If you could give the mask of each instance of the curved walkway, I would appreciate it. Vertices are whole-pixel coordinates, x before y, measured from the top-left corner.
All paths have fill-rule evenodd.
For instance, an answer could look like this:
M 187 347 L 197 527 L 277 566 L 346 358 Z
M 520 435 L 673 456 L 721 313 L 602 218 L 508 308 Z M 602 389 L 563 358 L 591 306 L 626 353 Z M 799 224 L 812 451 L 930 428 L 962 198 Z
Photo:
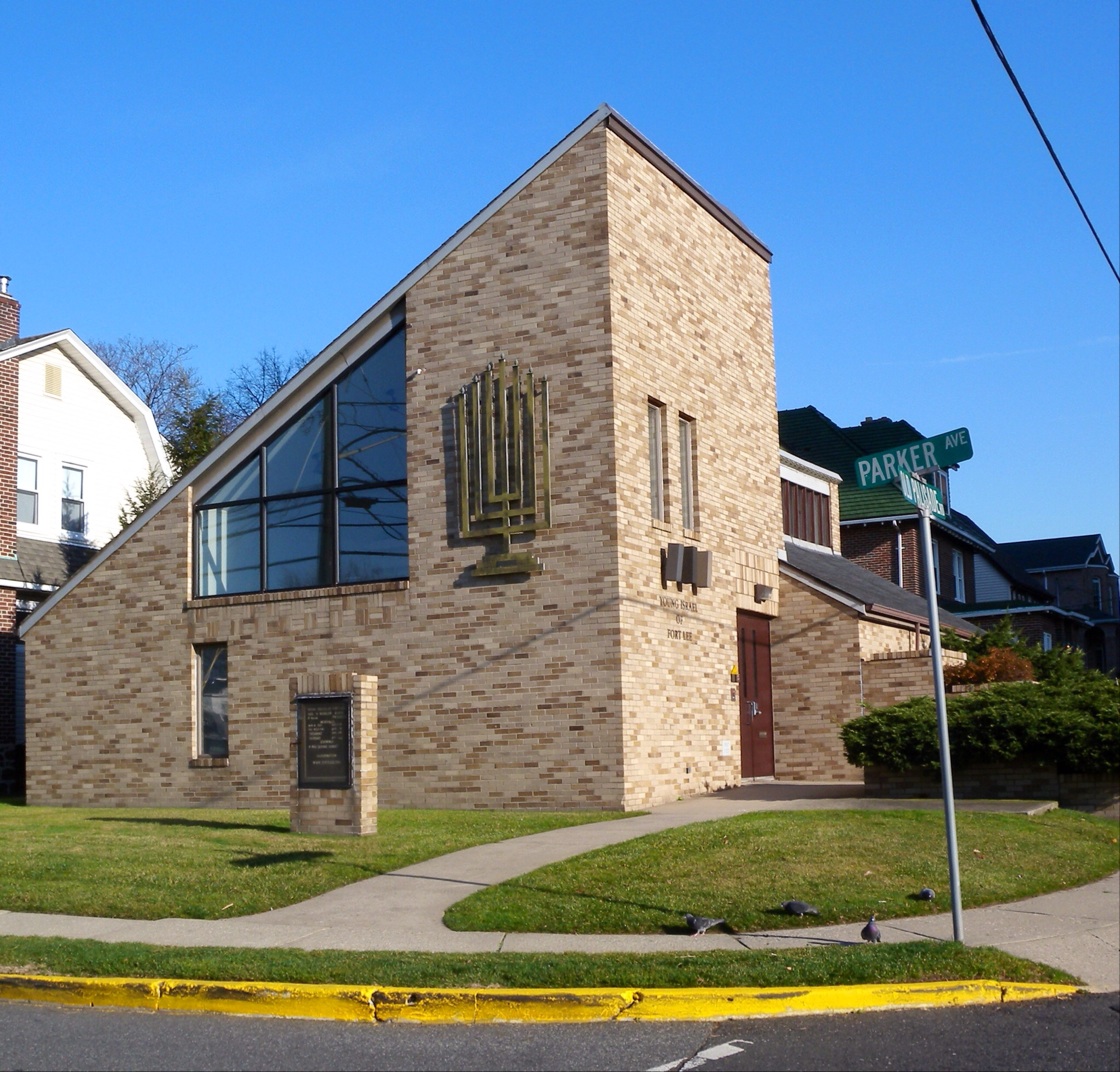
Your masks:
M 349 885 L 295 905 L 256 915 L 216 921 L 173 919 L 150 921 L 49 915 L 0 911 L 0 933 L 149 943 L 156 945 L 449 952 L 658 952 L 678 950 L 762 948 L 859 943 L 858 927 L 851 924 L 734 935 L 571 935 L 452 931 L 441 923 L 446 908 L 475 890 L 600 847 L 685 824 L 727 817 L 750 811 L 833 808 L 890 809 L 904 807 L 942 808 L 940 800 L 881 800 L 862 796 L 862 786 L 763 783 L 656 807 L 647 814 L 542 833 L 467 849 Z M 965 944 L 991 946 L 1068 971 L 1097 991 L 1120 992 L 1120 873 L 1090 885 L 1005 905 L 965 910 L 962 917 Z M 879 920 L 884 940 L 953 939 L 952 918 L 948 911 L 903 919 Z M 1015 801 L 985 802 L 957 801 L 958 808 L 1034 813 L 1055 806 L 1051 802 Z

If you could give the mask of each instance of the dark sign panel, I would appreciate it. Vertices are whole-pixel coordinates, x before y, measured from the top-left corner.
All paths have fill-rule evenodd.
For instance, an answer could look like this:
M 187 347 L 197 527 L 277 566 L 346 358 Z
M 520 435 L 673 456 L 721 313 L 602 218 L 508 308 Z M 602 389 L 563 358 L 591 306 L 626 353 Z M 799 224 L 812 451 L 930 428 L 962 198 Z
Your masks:
M 298 784 L 300 788 L 346 789 L 351 787 L 351 714 L 349 697 L 316 697 L 298 700 L 297 713 L 298 755 Z

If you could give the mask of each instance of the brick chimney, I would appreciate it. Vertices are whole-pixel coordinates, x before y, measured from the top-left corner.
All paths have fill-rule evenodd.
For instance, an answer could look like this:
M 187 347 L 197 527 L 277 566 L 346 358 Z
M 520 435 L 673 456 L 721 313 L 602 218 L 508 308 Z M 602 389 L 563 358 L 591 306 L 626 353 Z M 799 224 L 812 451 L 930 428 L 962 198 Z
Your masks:
M 18 447 L 18 360 L 3 360 L 3 351 L 0 349 L 0 557 L 14 557 L 16 549 L 16 459 Z M 8 293 L 9 276 L 0 276 L 0 345 L 20 335 L 20 303 Z M 0 632 L 9 627 L 7 622 L 0 622 Z M 7 617 L 2 613 L 4 608 L 0 608 L 0 617 Z
M 11 277 L 0 275 L 0 344 L 19 336 L 20 326 L 20 303 L 7 292 Z

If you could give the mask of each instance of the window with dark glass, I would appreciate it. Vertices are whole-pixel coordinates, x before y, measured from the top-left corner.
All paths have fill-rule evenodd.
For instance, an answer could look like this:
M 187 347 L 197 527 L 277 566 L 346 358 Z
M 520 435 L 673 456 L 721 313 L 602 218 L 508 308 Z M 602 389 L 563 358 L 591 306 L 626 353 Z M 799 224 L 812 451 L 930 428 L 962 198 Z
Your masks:
M 62 493 L 61 526 L 65 531 L 79 534 L 85 531 L 84 488 L 84 470 L 69 466 L 62 466 Z
M 196 512 L 196 596 L 206 596 L 402 579 L 408 576 L 404 374 L 405 339 L 400 329 L 372 349 L 202 500 Z
M 33 524 L 38 524 L 38 460 L 20 455 L 17 460 L 17 521 Z
M 229 754 L 228 711 L 227 648 L 225 644 L 208 644 L 199 646 L 196 650 L 198 674 L 198 755 L 216 758 L 227 758 Z

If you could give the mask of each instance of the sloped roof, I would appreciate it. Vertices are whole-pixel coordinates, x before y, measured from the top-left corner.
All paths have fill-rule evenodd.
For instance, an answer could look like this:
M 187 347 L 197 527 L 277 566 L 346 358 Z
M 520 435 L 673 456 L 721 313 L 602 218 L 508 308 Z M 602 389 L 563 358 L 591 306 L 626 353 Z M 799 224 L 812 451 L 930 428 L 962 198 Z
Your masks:
M 172 472 L 161 437 L 149 406 L 72 330 L 67 328 L 52 332 L 10 340 L 0 350 L 0 361 L 23 360 L 53 350 L 61 353 L 71 362 L 133 421 L 149 467 L 160 471 L 169 479 Z
M 898 618 L 906 621 L 928 623 L 929 611 L 927 600 L 903 589 L 838 554 L 813 549 L 789 540 L 785 542 L 786 560 L 780 567 L 787 572 L 792 570 L 807 576 L 862 607 L 864 613 Z M 969 634 L 977 632 L 977 627 L 954 614 L 939 608 L 938 615 L 940 625 Z
M 13 585 L 24 587 L 49 589 L 58 587 L 65 583 L 73 573 L 87 563 L 94 554 L 96 549 L 79 544 L 44 541 L 18 537 L 15 558 L 0 557 L 0 587 Z
M 1103 565 L 1111 571 L 1113 567 L 1111 558 L 1106 551 L 1100 534 L 1083 535 L 1002 543 L 998 545 L 999 551 L 1022 570 L 1035 571 L 1081 568 L 1090 565 Z
M 773 257 L 769 249 L 734 215 L 635 129 L 609 105 L 602 104 L 424 260 L 416 266 L 320 352 L 200 462 L 110 542 L 87 565 L 25 621 L 20 632 L 30 628 L 74 585 L 79 582 L 186 488 L 202 480 L 218 479 L 240 461 L 245 443 L 262 435 L 284 415 L 290 414 L 319 391 L 340 360 L 349 360 L 351 347 L 380 321 L 397 315 L 406 294 L 551 165 L 598 126 L 605 126 L 695 201 L 768 264 Z
M 909 503 L 893 483 L 864 489 L 855 484 L 855 460 L 863 455 L 922 438 L 907 422 L 886 422 L 906 438 L 885 442 L 890 430 L 878 423 L 858 437 L 852 434 L 854 429 L 840 427 L 814 406 L 778 411 L 780 447 L 792 453 L 838 473 L 842 479 L 839 500 L 839 518 L 841 522 L 874 518 L 889 518 L 914 515 L 915 507 Z

